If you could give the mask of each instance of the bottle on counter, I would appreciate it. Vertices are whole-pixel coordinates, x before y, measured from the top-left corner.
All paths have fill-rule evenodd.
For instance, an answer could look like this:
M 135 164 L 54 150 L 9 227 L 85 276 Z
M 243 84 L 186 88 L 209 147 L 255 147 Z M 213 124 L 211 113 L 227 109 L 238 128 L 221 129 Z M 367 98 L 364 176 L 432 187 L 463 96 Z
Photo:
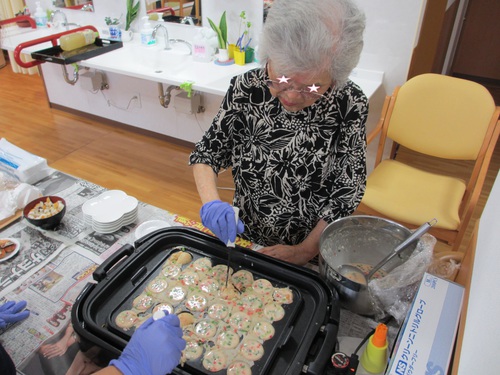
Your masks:
M 143 17 L 144 21 L 143 26 L 140 31 L 142 45 L 149 46 L 155 45 L 156 41 L 153 37 L 153 29 L 149 21 L 149 17 Z
M 46 11 L 43 10 L 40 4 L 40 2 L 36 2 L 36 9 L 34 15 L 35 22 L 37 27 L 47 27 L 48 20 Z
M 93 44 L 98 36 L 98 33 L 90 29 L 85 30 L 76 32 L 64 35 L 62 35 L 59 39 L 60 46 L 63 51 L 69 51 L 83 47 L 87 45 Z

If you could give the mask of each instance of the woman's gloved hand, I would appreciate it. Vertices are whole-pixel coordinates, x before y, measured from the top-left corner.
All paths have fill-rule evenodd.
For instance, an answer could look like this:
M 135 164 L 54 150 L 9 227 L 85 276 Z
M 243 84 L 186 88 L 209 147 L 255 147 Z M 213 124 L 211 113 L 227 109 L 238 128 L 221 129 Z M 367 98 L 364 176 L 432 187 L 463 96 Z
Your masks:
M 30 312 L 26 310 L 24 310 L 28 302 L 24 301 L 15 302 L 13 301 L 9 301 L 0 306 L 0 328 L 2 329 L 6 328 L 8 324 L 14 323 L 25 319 L 29 316 Z
M 176 314 L 171 314 L 155 321 L 152 317 L 147 320 L 135 331 L 126 347 L 124 349 L 119 359 L 110 361 L 110 365 L 114 366 L 120 370 L 124 375 L 164 375 L 169 373 L 179 364 L 182 350 L 186 347 L 186 343 L 182 336 L 182 332 L 179 319 Z
M 232 206 L 229 203 L 218 200 L 214 200 L 206 203 L 202 206 L 200 213 L 202 224 L 213 232 L 223 243 L 228 244 L 229 242 L 234 243 L 237 235 L 244 232 L 244 226 L 242 221 L 238 219 L 237 224 L 235 218 L 235 213 Z

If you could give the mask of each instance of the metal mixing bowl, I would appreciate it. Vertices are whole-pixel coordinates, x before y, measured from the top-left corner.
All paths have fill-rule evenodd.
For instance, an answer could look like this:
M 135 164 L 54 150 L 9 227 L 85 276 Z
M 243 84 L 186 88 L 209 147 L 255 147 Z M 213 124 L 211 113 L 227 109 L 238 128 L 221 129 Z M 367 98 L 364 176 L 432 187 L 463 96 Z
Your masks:
M 392 251 L 412 233 L 409 229 L 393 221 L 373 216 L 357 215 L 337 220 L 326 227 L 321 236 L 319 263 L 320 274 L 338 291 L 342 307 L 363 315 L 374 315 L 373 304 L 365 280 L 357 282 L 348 278 L 346 273 L 342 271 L 342 266 L 348 266 L 352 265 L 360 269 L 366 274 L 381 260 Z M 381 268 L 373 277 L 381 277 L 406 261 L 410 257 L 416 246 L 416 242 L 404 250 Z

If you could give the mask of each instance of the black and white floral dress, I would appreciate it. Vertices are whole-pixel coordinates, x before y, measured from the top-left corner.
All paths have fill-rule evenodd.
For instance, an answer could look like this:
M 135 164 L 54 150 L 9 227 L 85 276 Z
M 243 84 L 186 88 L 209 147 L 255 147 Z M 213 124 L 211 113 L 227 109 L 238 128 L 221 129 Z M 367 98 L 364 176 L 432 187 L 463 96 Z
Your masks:
M 255 243 L 265 246 L 280 244 L 294 245 L 302 242 L 321 219 L 329 223 L 339 218 L 350 215 L 358 205 L 364 193 L 366 176 L 366 133 L 365 126 L 368 109 L 367 99 L 359 87 L 351 81 L 341 88 L 331 89 L 312 105 L 298 112 L 289 112 L 281 104 L 277 98 L 273 97 L 265 83 L 267 76 L 265 70 L 258 68 L 233 78 L 219 110 L 210 128 L 198 143 L 190 156 L 190 164 L 209 164 L 215 172 L 231 167 L 236 190 L 233 204 L 240 208 L 240 217 L 245 225 L 245 232 L 241 236 Z

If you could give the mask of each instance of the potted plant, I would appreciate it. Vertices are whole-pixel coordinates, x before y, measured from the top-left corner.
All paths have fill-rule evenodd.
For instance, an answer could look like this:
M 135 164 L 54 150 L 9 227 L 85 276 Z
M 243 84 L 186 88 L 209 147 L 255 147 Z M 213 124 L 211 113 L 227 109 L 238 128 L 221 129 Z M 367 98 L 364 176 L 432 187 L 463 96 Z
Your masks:
M 251 39 L 249 36 L 249 31 L 252 25 L 252 23 L 248 21 L 247 20 L 245 11 L 242 11 L 239 16 L 240 18 L 240 23 L 238 35 L 241 35 L 238 40 L 236 45 L 239 49 L 240 51 L 242 50 L 246 50 L 246 49 L 249 45 L 251 41 Z M 243 33 L 241 33 L 241 29 L 243 26 Z
M 217 35 L 218 40 L 219 58 L 220 61 L 225 61 L 229 60 L 227 48 L 227 28 L 226 15 L 226 11 L 224 11 L 220 18 L 219 25 L 217 25 L 209 18 L 207 18 L 210 25 Z
M 252 23 L 246 19 L 246 11 L 242 11 L 239 16 L 240 18 L 240 23 L 238 35 L 240 35 L 236 44 L 234 53 L 235 57 L 235 63 L 239 65 L 244 65 L 245 63 L 249 63 L 253 61 L 254 55 L 254 50 L 249 46 L 252 39 L 249 35 L 249 31 L 252 25 Z M 243 29 L 243 33 L 241 33 L 242 27 Z
M 120 18 L 122 17 L 118 18 L 105 17 L 105 22 L 108 27 L 110 36 L 110 39 L 118 40 L 121 39 L 120 20 Z
M 134 4 L 134 0 L 127 0 L 127 12 L 126 17 L 125 30 L 127 31 L 131 28 L 131 23 L 137 18 L 139 10 L 140 5 L 140 1 Z

